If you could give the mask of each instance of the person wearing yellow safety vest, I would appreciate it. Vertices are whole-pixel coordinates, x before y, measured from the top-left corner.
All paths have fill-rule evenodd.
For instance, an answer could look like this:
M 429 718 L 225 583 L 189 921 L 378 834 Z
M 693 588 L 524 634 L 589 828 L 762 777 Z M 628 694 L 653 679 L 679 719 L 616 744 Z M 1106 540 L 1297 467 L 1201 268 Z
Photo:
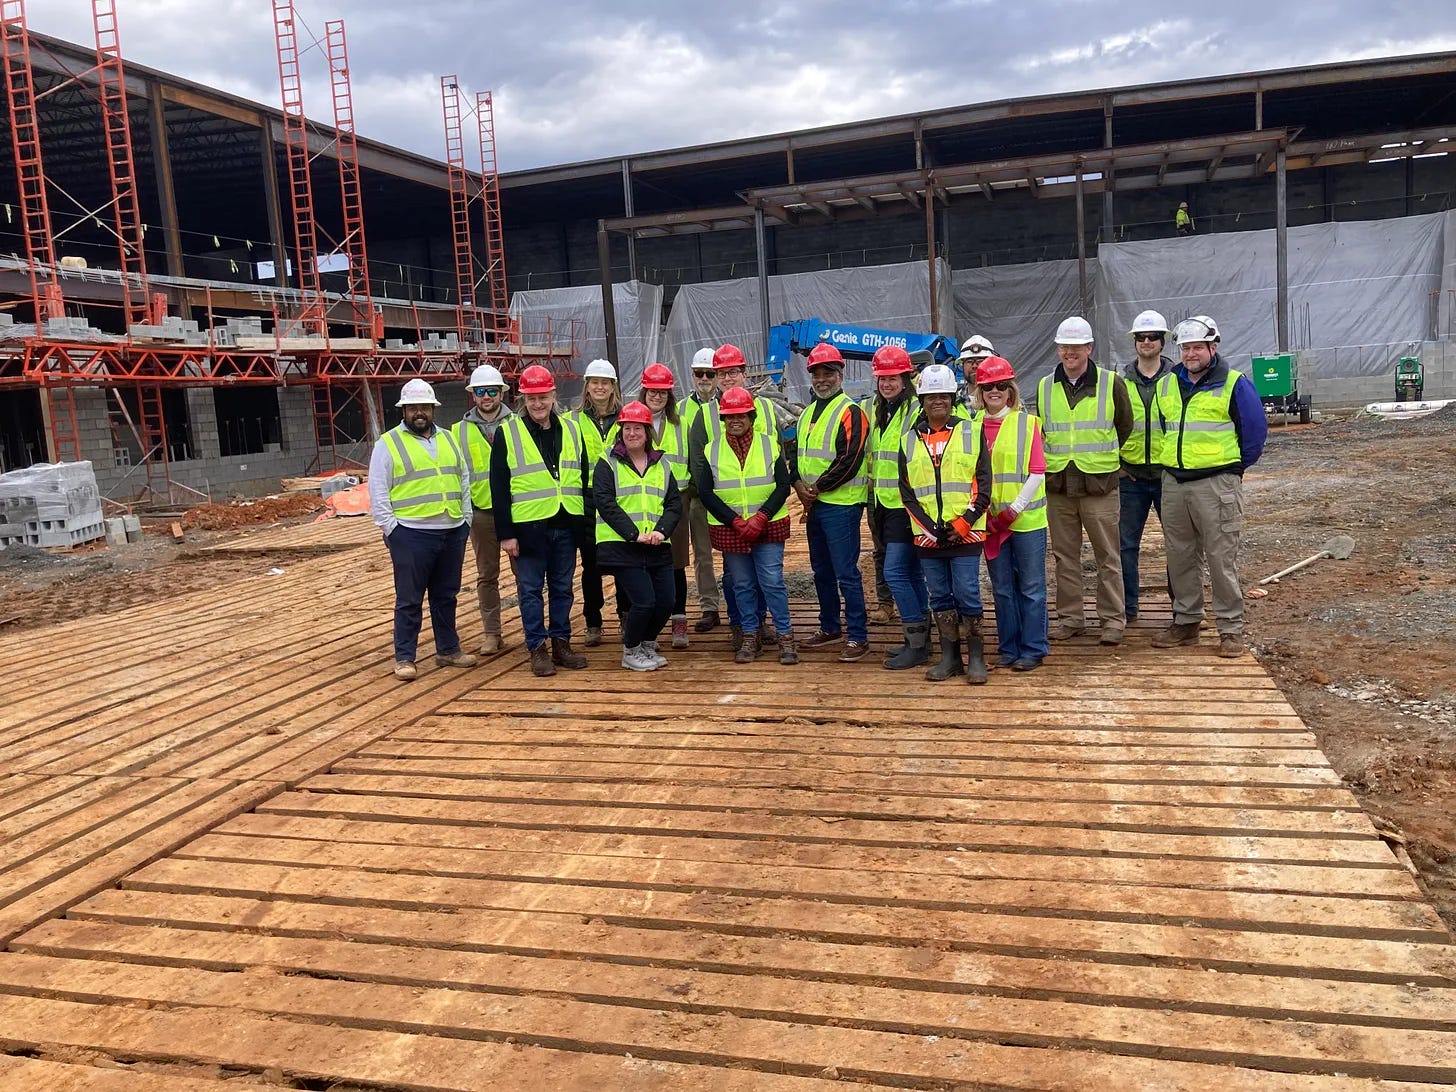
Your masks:
M 501 634 L 499 581 L 501 549 L 495 531 L 489 476 L 491 446 L 500 425 L 513 415 L 504 398 L 506 387 L 500 371 L 488 363 L 474 370 L 466 387 L 471 403 L 463 419 L 455 425 L 455 439 L 466 461 L 469 473 L 472 516 L 470 539 L 477 575 L 477 597 L 482 623 L 483 639 L 480 653 L 487 656 L 495 655 L 506 647 Z
M 877 394 L 869 407 L 869 432 L 867 466 L 871 492 L 870 521 L 875 540 L 884 544 L 883 577 L 889 588 L 901 621 L 904 644 L 890 653 L 882 663 L 887 670 L 903 670 L 928 662 L 929 628 L 929 602 L 923 573 L 914 545 L 910 519 L 900 494 L 899 456 L 902 442 L 918 411 L 910 378 L 915 369 L 905 349 L 888 345 L 876 351 L 871 361 Z
M 638 400 L 647 407 L 652 416 L 651 424 L 654 442 L 665 458 L 686 507 L 687 495 L 691 488 L 688 464 L 688 422 L 680 413 L 674 391 L 675 378 L 670 368 L 660 363 L 651 363 L 644 370 Z M 671 539 L 671 550 L 674 590 L 673 609 L 670 617 L 672 648 L 689 648 L 686 608 L 687 585 L 686 572 L 689 559 L 691 534 L 685 511 L 684 516 L 675 526 Z
M 696 484 L 703 470 L 705 455 L 710 443 L 724 435 L 724 426 L 720 416 L 720 404 L 723 393 L 731 389 L 747 389 L 747 364 L 742 350 L 736 345 L 725 343 L 712 352 L 712 362 L 718 397 L 701 406 L 689 428 L 689 465 L 691 478 Z M 730 628 L 730 645 L 736 651 L 742 644 L 744 629 L 734 594 L 734 586 L 725 572 L 722 581 L 723 597 Z M 753 432 L 777 435 L 777 423 L 772 404 L 762 397 L 753 397 L 754 411 L 751 417 Z
M 713 547 L 723 553 L 725 580 L 734 593 L 729 605 L 742 611 L 743 631 L 733 647 L 735 663 L 746 664 L 756 661 L 761 647 L 760 622 L 766 611 L 772 618 L 779 650 L 779 664 L 790 665 L 799 663 L 783 573 L 784 545 L 791 529 L 786 503 L 792 485 L 788 467 L 775 430 L 760 431 L 755 420 L 759 411 L 756 399 L 740 386 L 722 392 L 718 405 L 721 424 L 693 472 L 694 483 L 707 511 Z
M 931 364 L 922 371 L 918 388 L 920 408 L 909 432 L 903 438 L 899 460 L 899 489 L 915 535 L 914 541 L 925 577 L 941 647 L 941 659 L 927 670 L 926 678 L 937 682 L 965 673 L 970 684 L 984 684 L 988 678 L 984 655 L 979 568 L 992 485 L 991 465 L 979 425 L 954 411 L 958 383 L 949 365 Z M 968 659 L 964 666 L 961 660 L 963 640 Z
M 972 375 L 974 404 L 985 447 L 990 451 L 992 482 L 985 555 L 995 600 L 998 666 L 1020 671 L 1035 670 L 1049 652 L 1046 577 L 1047 524 L 1044 444 L 1039 419 L 1024 409 L 1011 363 L 1000 356 L 983 358 Z
M 797 427 L 797 448 L 789 463 L 796 493 L 804 508 L 810 560 L 819 606 L 819 628 L 803 642 L 803 648 L 819 648 L 845 640 L 840 662 L 856 662 L 869 653 L 866 606 L 860 569 L 861 525 L 869 491 L 866 463 L 868 416 L 843 391 L 843 358 L 837 347 L 821 342 L 808 353 L 807 364 L 814 399 L 802 410 Z M 841 626 L 841 597 L 843 601 L 843 621 Z
M 1261 457 L 1268 429 L 1264 407 L 1250 378 L 1229 368 L 1217 352 L 1218 332 L 1212 320 L 1199 317 L 1181 321 L 1174 330 L 1183 361 L 1159 382 L 1156 402 L 1163 421 L 1163 531 L 1173 603 L 1171 626 L 1152 641 L 1159 648 L 1196 644 L 1204 611 L 1203 564 L 1206 559 L 1219 640 L 1217 655 L 1233 659 L 1243 652 L 1243 599 L 1237 567 L 1243 512 L 1243 472 Z
M 1093 550 L 1097 571 L 1097 607 L 1102 645 L 1120 645 L 1126 627 L 1119 542 L 1119 452 L 1132 430 L 1132 410 L 1126 386 L 1114 372 L 1101 368 L 1092 359 L 1093 332 L 1087 320 L 1075 315 L 1060 323 L 1055 337 L 1060 364 L 1038 384 L 1037 411 L 1042 423 L 1048 474 L 1046 484 L 1049 537 L 1055 561 L 1058 625 L 1049 633 L 1052 641 L 1067 640 L 1086 631 L 1081 550 L 1084 531 Z
M 1160 381 L 1172 368 L 1172 361 L 1162 354 L 1169 328 L 1161 312 L 1146 310 L 1137 315 L 1130 330 L 1136 355 L 1123 372 L 1133 414 L 1133 430 L 1124 443 L 1120 453 L 1122 477 L 1119 482 L 1119 536 L 1124 598 L 1124 616 L 1130 621 L 1138 617 L 1140 545 L 1150 510 L 1156 510 L 1161 521 L 1162 425 L 1156 406 L 1156 390 Z
M 622 404 L 616 369 L 612 363 L 603 359 L 596 359 L 589 363 L 584 372 L 583 391 L 578 406 L 571 416 L 580 434 L 588 478 L 607 445 Z M 602 640 L 604 592 L 601 573 L 597 563 L 595 543 L 590 532 L 592 521 L 590 482 L 586 499 L 587 532 L 579 543 L 581 562 L 581 583 L 586 631 L 584 641 L 585 647 L 597 647 Z
M 591 528 L 583 528 L 588 477 L 580 433 L 573 419 L 556 412 L 554 375 L 542 365 L 531 365 L 521 373 L 518 384 L 525 411 L 501 425 L 491 449 L 490 480 L 496 532 L 503 549 L 514 562 L 521 619 L 534 675 L 553 676 L 557 666 L 580 670 L 588 660 L 571 646 L 571 619 L 577 543 Z M 550 624 L 547 628 L 544 597 L 549 595 Z
M 690 535 L 695 587 L 701 618 L 693 625 L 694 633 L 708 633 L 721 624 L 720 606 L 721 594 L 716 574 L 706 512 L 690 479 L 684 497 L 686 513 L 685 520 Z M 703 346 L 694 353 L 691 366 L 693 389 L 680 403 L 680 413 L 686 434 L 691 437 L 693 428 L 703 409 L 716 398 L 718 392 L 713 363 L 714 349 Z
M 462 651 L 455 622 L 465 548 L 471 525 L 469 472 L 462 453 L 451 431 L 434 426 L 434 412 L 440 404 L 430 383 L 414 378 L 405 384 L 396 405 L 402 412 L 402 423 L 386 432 L 374 445 L 369 472 L 371 517 L 384 536 L 393 567 L 395 598 L 393 633 L 395 677 L 406 681 L 417 677 L 416 656 L 425 596 L 429 598 L 437 666 L 473 667 L 478 658 Z
M 622 668 L 643 672 L 666 666 L 668 661 L 657 652 L 657 640 L 673 608 L 672 547 L 667 543 L 682 520 L 682 504 L 673 464 L 653 440 L 653 413 L 645 403 L 635 401 L 624 406 L 618 417 L 618 437 L 599 459 L 592 474 L 597 554 L 602 571 L 613 576 L 619 601 L 625 601 Z
M 1190 235 L 1195 231 L 1194 223 L 1189 212 L 1188 202 L 1184 201 L 1179 203 L 1178 207 L 1175 213 L 1175 231 L 1178 236 Z

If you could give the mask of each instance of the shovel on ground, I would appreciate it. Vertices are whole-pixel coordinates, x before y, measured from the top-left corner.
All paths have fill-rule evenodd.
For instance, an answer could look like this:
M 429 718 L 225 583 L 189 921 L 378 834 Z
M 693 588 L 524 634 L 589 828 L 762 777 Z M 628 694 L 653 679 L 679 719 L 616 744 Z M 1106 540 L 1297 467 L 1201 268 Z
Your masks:
M 1326 542 L 1320 552 L 1259 581 L 1260 585 L 1276 583 L 1281 579 L 1319 560 L 1326 558 L 1344 560 L 1350 557 L 1355 546 L 1355 541 L 1350 535 L 1340 534 L 1333 537 Z

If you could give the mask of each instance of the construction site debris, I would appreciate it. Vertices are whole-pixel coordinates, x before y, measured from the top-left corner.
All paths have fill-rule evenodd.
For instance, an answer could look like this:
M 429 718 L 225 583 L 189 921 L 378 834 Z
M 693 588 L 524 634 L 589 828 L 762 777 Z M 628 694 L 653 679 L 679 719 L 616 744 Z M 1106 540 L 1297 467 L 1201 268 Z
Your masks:
M 69 548 L 104 537 L 106 533 L 99 491 L 92 465 L 89 461 L 50 464 L 42 463 L 0 475 L 0 548 L 22 544 L 45 548 Z
M 206 504 L 190 509 L 183 515 L 181 523 L 185 529 L 222 530 L 272 523 L 282 519 L 310 514 L 323 510 L 325 506 L 321 498 L 307 494 L 291 494 L 282 496 L 272 496 L 229 504 Z

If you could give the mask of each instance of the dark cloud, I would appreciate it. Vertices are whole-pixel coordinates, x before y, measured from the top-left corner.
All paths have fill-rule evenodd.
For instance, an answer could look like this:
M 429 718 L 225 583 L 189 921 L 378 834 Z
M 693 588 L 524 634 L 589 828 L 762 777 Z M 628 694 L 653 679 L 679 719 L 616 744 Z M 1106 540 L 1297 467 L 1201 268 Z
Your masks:
M 443 155 L 438 76 L 455 72 L 469 90 L 492 88 L 496 94 L 500 157 L 506 169 L 617 155 L 985 100 L 1387 55 L 1456 49 L 1456 35 L 1444 0 L 1403 2 L 1398 23 L 1376 7 L 1347 0 L 1299 6 L 1241 1 L 1217 6 L 1130 0 L 1024 0 L 1016 5 L 982 0 L 797 0 L 783 3 L 681 4 L 431 0 L 300 0 L 299 11 L 309 30 L 322 36 L 325 21 L 342 14 L 347 18 L 357 123 L 364 135 L 434 156 Z M 266 0 L 118 0 L 123 47 L 128 59 L 267 102 L 279 99 L 270 4 Z M 29 20 L 36 29 L 82 43 L 91 43 L 90 5 L 83 0 L 32 2 Z M 322 55 L 307 55 L 306 106 L 311 117 L 332 117 Z

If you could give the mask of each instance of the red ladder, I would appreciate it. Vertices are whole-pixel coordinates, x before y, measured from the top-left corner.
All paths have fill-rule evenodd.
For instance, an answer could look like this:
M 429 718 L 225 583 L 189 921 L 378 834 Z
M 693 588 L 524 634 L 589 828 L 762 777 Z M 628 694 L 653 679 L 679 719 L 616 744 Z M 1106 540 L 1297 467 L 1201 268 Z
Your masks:
M 301 297 L 296 326 L 308 333 L 325 333 L 325 308 L 317 267 L 317 235 L 305 115 L 303 107 L 300 62 L 293 0 L 273 0 L 274 18 L 290 191 L 294 220 L 296 270 Z
M 479 134 L 482 185 L 481 198 L 486 247 L 486 304 L 489 308 L 489 321 L 495 344 L 506 340 L 510 326 L 509 303 L 507 288 L 503 231 L 492 95 L 489 90 L 477 94 L 476 105 Z
M 17 176 L 22 230 L 25 241 L 31 291 L 38 326 L 48 317 L 62 317 L 56 301 L 58 286 L 53 280 L 54 256 L 41 151 L 34 82 L 24 0 L 0 0 L 0 58 L 3 62 L 5 84 L 11 121 L 12 146 Z
M 442 97 L 446 142 L 446 156 L 451 205 L 452 232 L 457 286 L 457 330 L 461 350 L 465 352 L 476 325 L 474 279 L 474 261 L 470 229 L 468 176 L 465 170 L 461 104 L 457 77 L 450 75 L 441 78 Z
M 115 0 L 93 0 L 100 99 L 107 145 L 107 162 L 112 189 L 115 227 L 118 239 L 124 303 L 127 327 L 148 323 L 151 317 L 152 302 L 148 286 L 137 185 L 122 58 L 120 49 Z
M 344 21 L 336 20 L 326 23 L 326 46 L 331 78 L 344 229 L 344 238 L 340 247 L 348 259 L 347 290 L 355 327 L 361 337 L 373 337 L 374 329 L 363 211 L 361 175 L 353 113 L 351 84 Z

